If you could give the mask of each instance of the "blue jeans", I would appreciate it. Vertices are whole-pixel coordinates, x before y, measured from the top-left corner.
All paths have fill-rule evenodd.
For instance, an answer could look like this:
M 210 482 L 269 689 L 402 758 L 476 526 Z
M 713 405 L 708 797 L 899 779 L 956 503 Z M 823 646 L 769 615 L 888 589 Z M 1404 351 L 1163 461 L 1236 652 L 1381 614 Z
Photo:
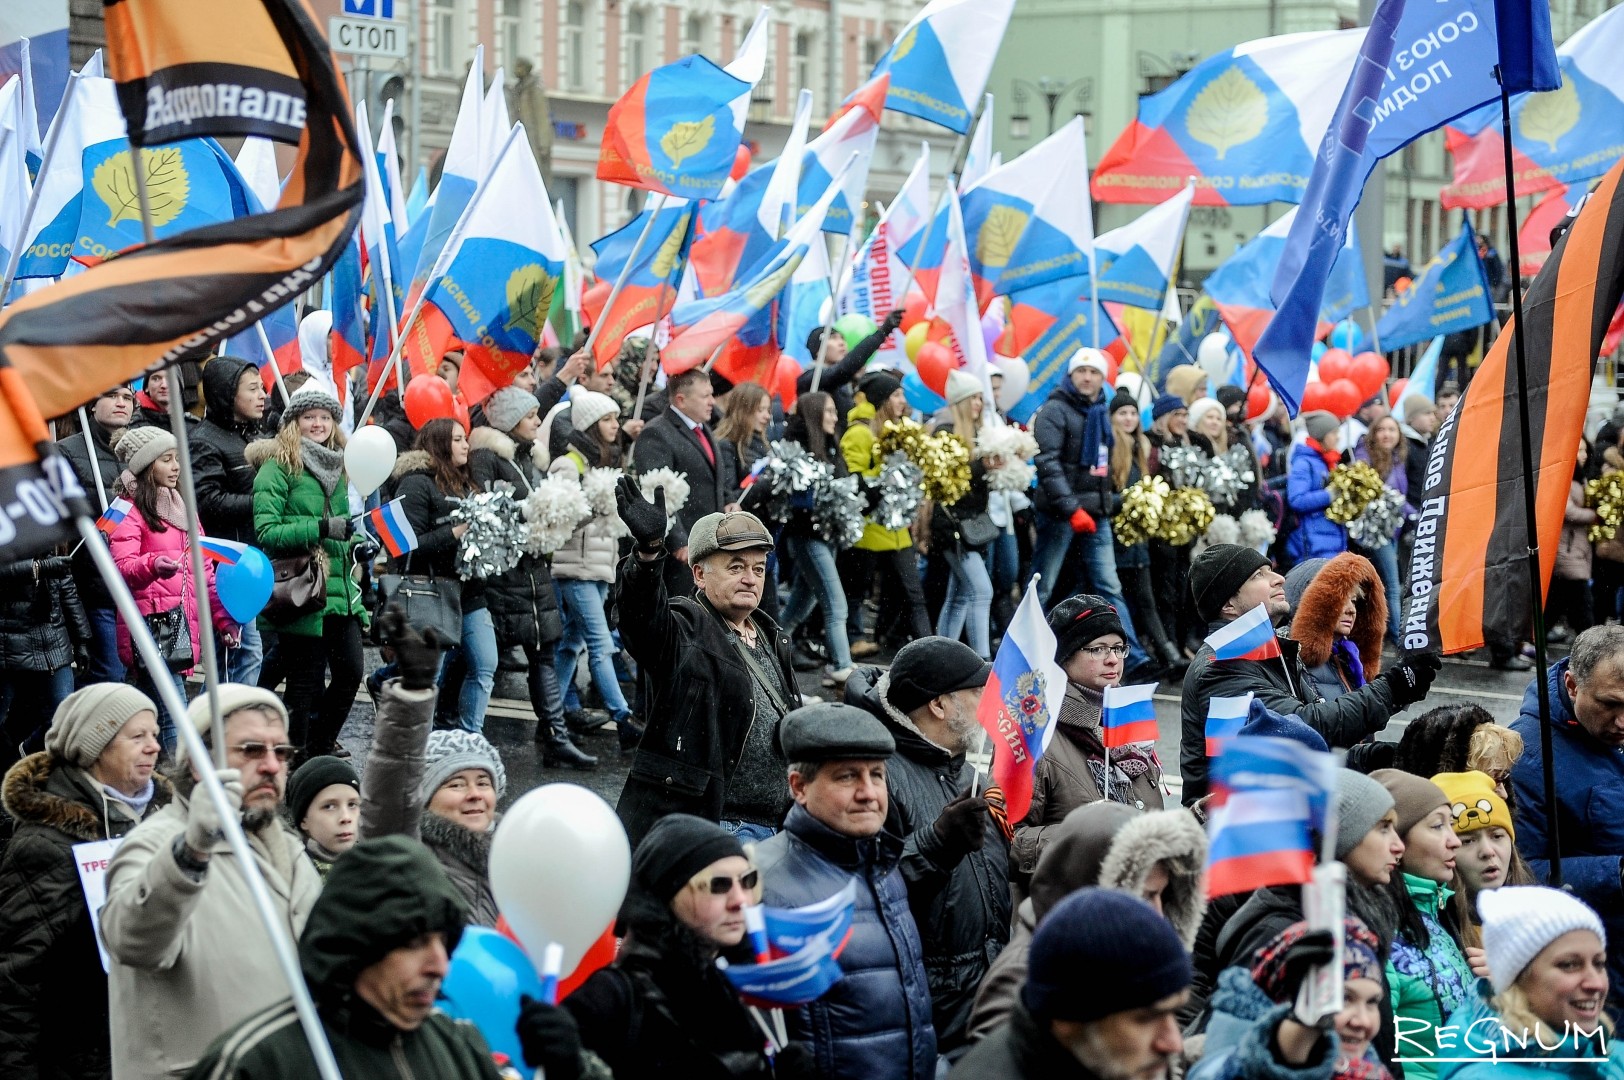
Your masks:
M 1018 537 L 1013 531 L 1001 531 L 989 549 L 990 573 L 995 590 L 999 594 L 1008 593 L 1018 582 L 1020 555 Z
M 461 729 L 476 732 L 482 731 L 490 698 L 493 691 L 499 656 L 493 621 L 487 607 L 464 613 L 462 621 L 462 640 L 458 650 L 467 669 L 458 698 L 457 724 Z M 448 653 L 441 670 L 442 686 L 451 654 Z
M 1036 515 L 1037 534 L 1034 551 L 1034 570 L 1041 575 L 1038 586 L 1040 599 L 1046 610 L 1050 607 L 1051 594 L 1069 552 L 1074 552 L 1080 564 L 1078 568 L 1094 593 L 1103 597 L 1116 608 L 1130 649 L 1127 671 L 1150 661 L 1140 646 L 1116 568 L 1114 536 L 1108 519 L 1096 518 L 1097 530 L 1091 534 L 1073 533 L 1068 520 L 1040 513 Z
M 722 828 L 733 835 L 743 843 L 764 841 L 772 838 L 779 831 L 766 826 L 739 820 L 724 820 L 719 823 Z
M 89 670 L 79 673 L 79 685 L 102 682 L 124 682 L 127 670 L 119 657 L 117 646 L 117 628 L 119 619 L 115 608 L 98 608 L 86 610 L 92 632 Z
M 603 609 L 609 586 L 607 582 L 557 578 L 554 581 L 563 617 L 563 636 L 556 647 L 555 660 L 558 681 L 567 700 L 572 697 L 576 670 L 583 647 L 587 651 L 592 679 L 615 722 L 631 716 L 631 710 L 625 699 L 615 670 L 614 661 L 617 650 Z
M 216 639 L 219 656 L 226 658 L 227 679 L 231 682 L 252 686 L 257 684 L 263 662 L 263 646 L 256 620 L 241 625 L 241 639 L 238 648 L 227 650 L 218 635 Z
M 0 762 L 14 763 L 23 756 L 43 750 L 45 734 L 60 703 L 74 691 L 74 673 L 70 664 L 50 671 L 0 671 L 0 730 L 5 742 L 0 748 Z
M 1388 605 L 1388 637 L 1396 642 L 1401 638 L 1400 581 L 1396 541 L 1389 541 L 1385 546 L 1372 550 L 1366 549 L 1366 553 L 1383 581 Z
M 795 581 L 784 607 L 783 628 L 791 635 L 819 603 L 823 606 L 824 636 L 832 665 L 838 672 L 852 667 L 847 627 L 847 602 L 832 549 L 823 540 L 802 536 L 784 536 L 784 545 L 789 550 L 795 574 Z
M 942 553 L 950 571 L 946 598 L 938 618 L 936 633 L 956 641 L 967 629 L 968 643 L 981 658 L 990 660 L 990 608 L 993 590 L 982 555 L 974 550 L 964 549 Z

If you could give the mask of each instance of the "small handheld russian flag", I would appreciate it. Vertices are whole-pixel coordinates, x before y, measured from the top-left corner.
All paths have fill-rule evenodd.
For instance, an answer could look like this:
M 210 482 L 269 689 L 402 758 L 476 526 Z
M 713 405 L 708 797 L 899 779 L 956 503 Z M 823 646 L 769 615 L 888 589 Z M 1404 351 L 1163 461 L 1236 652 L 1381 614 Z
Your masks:
M 1259 605 L 1214 632 L 1205 639 L 1214 652 L 1214 659 L 1218 661 L 1244 660 L 1263 661 L 1282 656 L 1272 622 L 1264 605 Z
M 1159 735 L 1153 700 L 1156 684 L 1141 684 L 1130 686 L 1107 686 L 1104 691 L 1101 723 L 1104 746 L 1109 749 L 1144 742 L 1154 742 Z
M 419 547 L 419 540 L 404 511 L 401 498 L 397 498 L 368 512 L 367 517 L 373 531 L 392 557 L 398 558 Z
M 1307 801 L 1311 824 L 1318 829 L 1325 829 L 1327 812 L 1336 784 L 1336 763 L 1331 753 L 1314 750 L 1293 739 L 1263 736 L 1236 736 L 1226 741 L 1222 752 L 1211 762 L 1210 771 L 1213 790 L 1233 798 L 1236 793 L 1251 791 L 1288 790 L 1300 792 Z
M 111 536 L 134 508 L 131 501 L 123 497 L 115 497 L 95 523 L 97 527 L 104 535 Z
M 210 560 L 227 565 L 236 565 L 242 557 L 248 546 L 244 543 L 204 536 L 199 538 L 199 544 L 202 554 Z
M 1299 791 L 1275 789 L 1236 792 L 1222 805 L 1213 810 L 1209 823 L 1207 890 L 1208 898 L 1249 891 L 1272 885 L 1307 883 L 1313 878 L 1314 856 L 1309 828 L 1310 809 L 1307 798 Z
M 1227 740 L 1237 735 L 1246 722 L 1253 694 L 1249 693 L 1238 697 L 1215 697 L 1209 700 L 1209 710 L 1205 728 L 1205 752 L 1208 757 L 1218 757 Z

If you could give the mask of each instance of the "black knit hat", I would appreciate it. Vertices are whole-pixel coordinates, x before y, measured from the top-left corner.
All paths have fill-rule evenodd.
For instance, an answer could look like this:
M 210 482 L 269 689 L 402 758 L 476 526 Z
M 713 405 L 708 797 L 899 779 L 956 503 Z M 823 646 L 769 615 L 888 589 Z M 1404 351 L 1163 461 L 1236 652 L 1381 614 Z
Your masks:
M 336 784 L 345 784 L 359 791 L 359 778 L 353 766 L 347 761 L 334 756 L 324 755 L 311 758 L 298 767 L 288 781 L 286 796 L 291 821 L 297 829 L 318 794 L 327 787 Z
M 1080 889 L 1054 907 L 1039 925 L 1030 943 L 1028 977 L 1020 995 L 1025 1008 L 1043 1025 L 1052 1020 L 1088 1022 L 1117 1013 L 1145 1008 L 1187 988 L 1192 980 L 1192 963 L 1172 925 L 1139 897 L 1111 889 L 1092 887 Z
M 975 651 L 961 642 L 940 636 L 930 636 L 915 640 L 898 651 L 889 670 L 888 703 L 906 715 L 937 697 L 963 689 L 985 686 L 991 671 L 991 664 L 981 659 Z
M 1125 636 L 1122 623 L 1116 608 L 1104 598 L 1093 594 L 1080 594 L 1067 599 L 1052 609 L 1048 616 L 1048 623 L 1057 640 L 1055 661 L 1062 664 L 1079 649 L 1101 636 L 1112 633 Z
M 1269 564 L 1267 558 L 1252 547 L 1233 544 L 1216 544 L 1208 547 L 1193 561 L 1189 573 L 1189 582 L 1192 598 L 1201 617 L 1209 623 L 1220 618 L 1222 608 L 1258 569 Z
M 1245 403 L 1248 396 L 1247 391 L 1240 387 L 1232 384 L 1227 384 L 1218 388 L 1214 396 L 1225 407 L 1226 412 L 1235 405 Z
M 637 846 L 632 859 L 632 874 L 637 886 L 661 902 L 669 903 L 694 876 L 716 861 L 731 856 L 744 858 L 744 849 L 736 837 L 716 824 L 692 815 L 673 813 L 660 818 Z
M 857 387 L 876 409 L 880 406 L 902 387 L 901 381 L 893 372 L 882 369 L 864 374 Z
M 1140 403 L 1133 393 L 1124 388 L 1119 387 L 1110 401 L 1108 412 L 1113 414 L 1118 410 L 1124 408 L 1133 408 L 1137 413 L 1140 409 Z

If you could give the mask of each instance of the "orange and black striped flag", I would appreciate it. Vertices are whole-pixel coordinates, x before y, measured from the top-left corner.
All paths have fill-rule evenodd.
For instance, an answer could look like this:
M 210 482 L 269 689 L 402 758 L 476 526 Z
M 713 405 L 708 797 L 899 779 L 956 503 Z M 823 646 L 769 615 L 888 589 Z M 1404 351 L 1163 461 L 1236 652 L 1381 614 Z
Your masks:
M 1594 363 L 1624 288 L 1624 161 L 1612 168 L 1535 279 L 1523 304 L 1528 378 L 1525 393 L 1516 375 L 1513 326 L 1504 327 L 1451 416 L 1443 422 L 1429 451 L 1423 489 L 1410 498 L 1420 509 L 1408 579 L 1403 636 L 1405 649 L 1460 652 L 1494 641 L 1521 641 L 1531 632 L 1524 482 L 1518 409 L 1529 411 L 1542 594 L 1550 580 L 1588 402 Z
M 361 164 L 343 82 L 308 0 L 104 0 L 109 64 L 136 148 L 200 136 L 257 134 L 298 145 L 294 168 L 276 207 L 264 213 L 199 228 L 135 249 L 13 303 L 0 314 L 0 549 L 13 559 L 40 551 L 69 536 L 68 514 L 88 512 L 70 471 L 53 461 L 43 417 L 63 416 L 119 382 L 208 351 L 219 339 L 240 332 L 310 288 L 335 261 L 358 221 L 363 193 Z

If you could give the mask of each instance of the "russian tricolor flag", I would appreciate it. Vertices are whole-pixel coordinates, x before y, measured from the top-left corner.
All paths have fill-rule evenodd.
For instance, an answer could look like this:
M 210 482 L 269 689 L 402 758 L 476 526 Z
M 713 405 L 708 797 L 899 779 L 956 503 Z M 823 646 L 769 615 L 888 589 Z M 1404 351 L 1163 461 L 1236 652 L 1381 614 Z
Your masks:
M 398 558 L 419 547 L 419 540 L 405 514 L 400 497 L 367 512 L 367 517 L 372 529 L 392 557 Z
M 1331 753 L 1314 750 L 1293 739 L 1261 736 L 1236 736 L 1226 741 L 1222 751 L 1210 764 L 1211 787 L 1229 799 L 1246 792 L 1285 790 L 1299 792 L 1307 801 L 1310 824 L 1324 830 L 1329 803 L 1336 784 L 1336 763 Z
M 110 537 L 134 508 L 131 501 L 123 497 L 115 497 L 98 519 L 96 523 L 98 530 Z
M 1103 744 L 1107 749 L 1120 747 L 1135 743 L 1154 742 L 1159 734 L 1154 708 L 1153 697 L 1156 687 L 1154 683 L 1129 686 L 1109 686 L 1105 688 L 1103 698 L 1102 721 Z
M 1047 749 L 1059 717 L 1067 686 L 1066 675 L 1055 659 L 1057 641 L 1044 616 L 1033 577 L 1001 643 L 977 710 L 977 720 L 996 746 L 992 763 L 992 779 L 1005 792 L 1008 821 L 1022 821 L 1030 808 L 1035 763 Z
M 1249 693 L 1238 697 L 1214 697 L 1209 700 L 1209 711 L 1205 727 L 1205 753 L 1210 758 L 1216 758 L 1221 754 L 1228 740 L 1238 735 L 1241 729 L 1245 725 L 1253 695 Z
M 755 964 L 718 964 L 727 980 L 746 1003 L 769 1008 L 793 1008 L 816 1000 L 828 992 L 845 975 L 838 963 L 834 944 L 827 935 L 818 935 L 798 952 L 786 957 Z
M 1298 790 L 1256 790 L 1235 793 L 1212 813 L 1209 823 L 1207 890 L 1208 899 L 1274 885 L 1306 883 L 1313 878 L 1314 856 L 1310 833 L 1308 799 Z
M 1204 640 L 1214 650 L 1214 661 L 1240 660 L 1264 661 L 1282 656 L 1274 628 L 1263 604 L 1259 605 L 1211 634 Z
M 215 562 L 227 565 L 236 565 L 243 556 L 248 546 L 244 543 L 203 536 L 199 538 L 200 550 L 205 557 Z

